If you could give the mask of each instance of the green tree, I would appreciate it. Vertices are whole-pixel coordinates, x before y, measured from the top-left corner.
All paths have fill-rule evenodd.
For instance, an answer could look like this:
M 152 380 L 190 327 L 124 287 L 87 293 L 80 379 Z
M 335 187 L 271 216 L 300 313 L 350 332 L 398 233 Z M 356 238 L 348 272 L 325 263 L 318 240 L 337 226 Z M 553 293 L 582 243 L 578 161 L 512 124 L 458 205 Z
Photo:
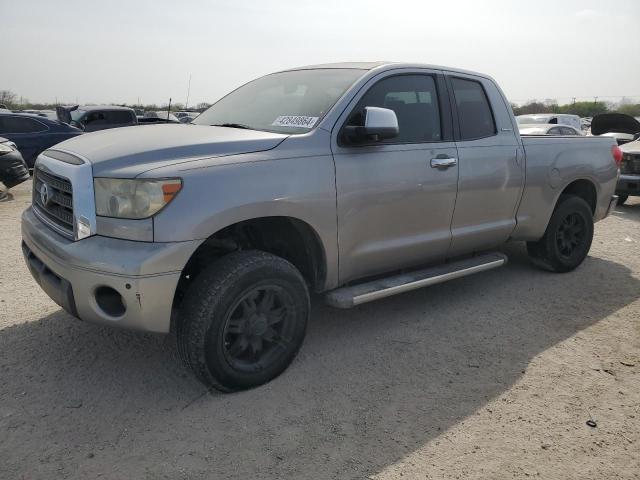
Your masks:
M 583 101 L 559 106 L 558 107 L 557 113 L 573 114 L 582 117 L 592 117 L 598 114 L 605 113 L 610 110 L 605 102 L 589 102 Z
M 636 117 L 640 117 L 640 104 L 626 104 L 618 107 L 615 111 L 619 113 L 623 113 L 632 116 Z

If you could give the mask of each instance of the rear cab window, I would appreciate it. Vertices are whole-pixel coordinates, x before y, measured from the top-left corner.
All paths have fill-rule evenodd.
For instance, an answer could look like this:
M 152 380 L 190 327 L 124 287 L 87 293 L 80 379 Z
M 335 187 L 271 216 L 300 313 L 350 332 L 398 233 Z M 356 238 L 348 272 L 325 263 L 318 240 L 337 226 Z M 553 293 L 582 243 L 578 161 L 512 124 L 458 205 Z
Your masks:
M 458 114 L 458 120 L 461 140 L 472 140 L 484 138 L 496 135 L 497 131 L 494 115 L 486 93 L 481 83 L 478 81 L 454 77 L 450 77 L 454 99 Z

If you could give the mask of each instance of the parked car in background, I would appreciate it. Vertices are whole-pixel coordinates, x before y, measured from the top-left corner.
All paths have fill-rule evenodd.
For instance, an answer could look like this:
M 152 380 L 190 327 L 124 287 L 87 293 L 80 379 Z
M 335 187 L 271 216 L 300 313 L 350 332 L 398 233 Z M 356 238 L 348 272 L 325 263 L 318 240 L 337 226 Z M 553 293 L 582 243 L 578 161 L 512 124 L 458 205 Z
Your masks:
M 15 143 L 28 167 L 33 168 L 36 158 L 41 152 L 58 143 L 81 134 L 82 130 L 58 121 L 35 115 L 0 111 L 0 135 Z
M 640 132 L 640 122 L 635 118 L 625 114 L 617 113 L 606 113 L 594 116 L 592 120 L 590 131 L 591 135 L 610 137 L 615 139 L 619 145 L 623 145 L 634 140 L 636 135 Z
M 40 155 L 34 173 L 34 202 L 22 216 L 23 251 L 28 268 L 46 293 L 67 311 L 89 322 L 167 333 L 173 328 L 184 364 L 206 385 L 229 391 L 251 388 L 276 377 L 290 364 L 302 344 L 310 312 L 310 292 L 324 293 L 329 305 L 345 308 L 504 265 L 508 258 L 496 249 L 509 240 L 527 241 L 527 251 L 537 265 L 554 272 L 568 272 L 579 266 L 588 255 L 596 222 L 610 214 L 617 199 L 614 194 L 622 152 L 611 138 L 583 137 L 521 136 L 510 106 L 497 84 L 488 75 L 416 64 L 360 63 L 305 67 L 267 75 L 238 88 L 201 114 L 191 126 L 171 125 L 103 131 L 70 140 Z
M 134 110 L 128 107 L 110 106 L 73 106 L 71 107 L 58 107 L 56 110 L 57 116 L 60 121 L 81 129 L 86 132 L 90 132 L 119 127 L 133 126 L 138 124 L 137 117 Z
M 580 130 L 581 128 L 581 121 L 579 115 L 565 114 L 532 114 L 530 115 L 518 115 L 516 118 L 518 124 L 551 124 L 568 125 Z
M 200 114 L 199 112 L 181 111 L 179 112 L 175 112 L 175 116 L 178 118 L 181 123 L 190 123 Z
M 567 125 L 549 124 L 522 124 L 517 126 L 521 135 L 569 135 L 567 136 L 583 135 L 582 131 L 575 128 L 575 127 Z
M 180 123 L 178 118 L 174 114 L 167 111 L 147 111 L 144 115 L 144 119 L 150 119 L 145 121 L 152 123 Z
M 38 116 L 47 118 L 51 120 L 57 120 L 57 115 L 55 111 L 53 110 L 38 110 L 29 109 L 25 110 L 21 110 L 14 113 L 24 113 L 36 115 Z
M 29 170 L 22 156 L 14 143 L 5 138 L 0 137 L 0 181 L 4 184 L 6 188 L 11 188 L 29 179 Z
M 620 175 L 616 189 L 616 193 L 619 197 L 618 204 L 621 205 L 625 203 L 629 196 L 640 196 L 640 133 L 635 135 L 635 140 L 627 143 L 620 147 L 623 152 L 623 158 L 620 170 Z

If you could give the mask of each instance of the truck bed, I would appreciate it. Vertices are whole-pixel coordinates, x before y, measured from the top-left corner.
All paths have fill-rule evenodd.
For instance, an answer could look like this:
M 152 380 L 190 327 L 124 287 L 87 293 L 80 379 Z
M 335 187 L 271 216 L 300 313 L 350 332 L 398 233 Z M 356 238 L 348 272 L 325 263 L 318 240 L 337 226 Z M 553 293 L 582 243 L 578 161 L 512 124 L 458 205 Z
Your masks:
M 583 182 L 580 188 L 594 188 L 594 220 L 597 221 L 606 215 L 617 180 L 618 171 L 612 156 L 612 147 L 616 144 L 613 139 L 605 137 L 522 135 L 521 138 L 525 153 L 525 186 L 517 215 L 517 225 L 512 237 L 522 240 L 535 240 L 543 235 L 557 199 L 570 182 L 566 179 L 578 179 Z

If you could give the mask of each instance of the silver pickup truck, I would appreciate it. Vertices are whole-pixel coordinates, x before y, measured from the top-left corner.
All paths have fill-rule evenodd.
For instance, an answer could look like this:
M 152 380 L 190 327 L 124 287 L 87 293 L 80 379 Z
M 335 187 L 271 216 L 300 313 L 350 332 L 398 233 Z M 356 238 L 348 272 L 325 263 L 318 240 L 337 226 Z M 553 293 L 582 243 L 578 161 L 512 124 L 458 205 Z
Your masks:
M 72 315 L 87 321 L 154 332 L 176 332 L 179 351 L 186 365 L 205 383 L 227 392 L 267 383 L 287 367 L 302 344 L 310 311 L 309 292 L 322 293 L 329 304 L 344 308 L 504 265 L 508 258 L 494 250 L 508 240 L 525 241 L 534 263 L 555 272 L 567 272 L 581 264 L 590 249 L 594 222 L 605 218 L 616 204 L 615 190 L 621 154 L 612 138 L 521 137 L 508 102 L 492 78 L 472 72 L 418 64 L 352 63 L 299 68 L 264 76 L 228 94 L 190 124 L 130 127 L 86 134 L 60 144 L 40 155 L 35 168 L 32 206 L 24 212 L 22 222 L 24 256 L 32 274 L 48 295 Z

